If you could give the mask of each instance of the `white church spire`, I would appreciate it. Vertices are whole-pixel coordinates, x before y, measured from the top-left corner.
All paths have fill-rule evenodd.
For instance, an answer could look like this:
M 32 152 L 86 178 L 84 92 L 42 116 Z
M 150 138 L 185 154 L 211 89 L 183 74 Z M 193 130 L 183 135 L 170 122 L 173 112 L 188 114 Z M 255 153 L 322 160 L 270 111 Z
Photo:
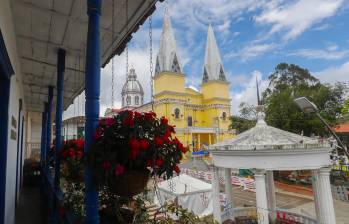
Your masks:
M 227 81 L 225 75 L 222 62 L 221 59 L 219 50 L 216 41 L 213 29 L 211 25 L 211 23 L 208 28 L 207 41 L 206 46 L 205 57 L 204 66 L 203 83 L 205 83 L 212 80 L 216 80 Z
M 174 72 L 179 73 L 181 73 L 181 67 L 178 59 L 178 55 L 176 49 L 176 44 L 173 31 L 172 28 L 170 19 L 167 8 L 165 11 L 163 23 L 163 27 L 160 39 L 160 45 L 159 52 L 157 56 L 156 61 L 155 75 L 156 75 L 164 71 Z

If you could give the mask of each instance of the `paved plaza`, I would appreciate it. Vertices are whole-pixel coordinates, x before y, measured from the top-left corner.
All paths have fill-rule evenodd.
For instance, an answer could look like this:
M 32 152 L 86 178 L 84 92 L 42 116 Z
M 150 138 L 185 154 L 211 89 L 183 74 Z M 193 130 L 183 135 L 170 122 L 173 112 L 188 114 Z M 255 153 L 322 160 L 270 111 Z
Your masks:
M 315 217 L 315 208 L 313 200 L 311 196 L 304 196 L 298 195 L 288 192 L 277 192 L 276 195 L 277 207 L 283 209 L 300 214 L 312 217 Z M 235 207 L 252 206 L 256 206 L 256 197 L 254 192 L 249 191 L 245 191 L 240 187 L 233 186 L 233 190 L 234 194 L 234 199 Z M 349 224 L 349 203 L 334 199 L 334 204 L 336 219 L 337 224 Z

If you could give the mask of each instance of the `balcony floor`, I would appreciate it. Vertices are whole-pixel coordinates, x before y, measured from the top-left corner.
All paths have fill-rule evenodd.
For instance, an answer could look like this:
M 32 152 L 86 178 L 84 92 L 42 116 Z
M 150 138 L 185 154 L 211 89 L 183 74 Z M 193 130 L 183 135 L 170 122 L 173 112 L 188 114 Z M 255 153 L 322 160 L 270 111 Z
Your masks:
M 16 212 L 16 224 L 43 224 L 45 223 L 44 218 L 44 213 L 45 214 L 41 196 L 40 191 L 40 187 L 38 186 L 24 186 L 21 192 L 19 204 L 17 205 Z

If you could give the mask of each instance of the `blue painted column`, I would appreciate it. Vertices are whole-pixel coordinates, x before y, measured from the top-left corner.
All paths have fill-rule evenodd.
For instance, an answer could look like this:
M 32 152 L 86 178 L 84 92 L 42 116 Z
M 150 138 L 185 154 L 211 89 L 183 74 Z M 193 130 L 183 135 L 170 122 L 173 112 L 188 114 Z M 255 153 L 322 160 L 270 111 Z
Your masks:
M 66 51 L 63 49 L 59 49 L 58 51 L 57 68 L 57 93 L 56 108 L 55 129 L 55 146 L 56 150 L 55 159 L 55 182 L 56 186 L 59 186 L 60 180 L 60 165 L 59 154 L 61 149 L 62 143 L 62 123 L 63 101 L 64 80 L 65 62 L 65 57 Z
M 42 171 L 44 171 L 45 163 L 46 163 L 45 158 L 46 158 L 45 154 L 46 150 L 46 140 L 47 124 L 46 126 L 47 118 L 47 102 L 45 102 L 44 105 L 44 112 L 42 114 L 42 124 L 41 141 L 41 163 Z
M 48 96 L 47 109 L 47 117 L 46 126 L 47 124 L 46 131 L 46 141 L 45 156 L 45 160 L 46 162 L 45 167 L 46 171 L 48 171 L 49 165 L 49 154 L 51 143 L 51 139 L 52 121 L 52 111 L 53 93 L 53 86 L 49 86 Z
M 86 54 L 85 81 L 85 96 L 86 100 L 85 105 L 85 114 L 86 118 L 85 127 L 85 153 L 89 153 L 89 148 L 93 140 L 93 134 L 98 124 L 100 101 L 99 103 L 100 91 L 100 66 L 101 68 L 100 60 L 101 56 L 100 51 L 100 22 L 101 8 L 102 0 L 87 0 L 89 21 L 88 19 L 88 30 Z M 93 184 L 92 179 L 92 174 L 90 168 L 86 166 L 85 171 L 85 196 L 86 218 L 85 222 L 88 224 L 97 224 L 99 223 L 98 193 Z

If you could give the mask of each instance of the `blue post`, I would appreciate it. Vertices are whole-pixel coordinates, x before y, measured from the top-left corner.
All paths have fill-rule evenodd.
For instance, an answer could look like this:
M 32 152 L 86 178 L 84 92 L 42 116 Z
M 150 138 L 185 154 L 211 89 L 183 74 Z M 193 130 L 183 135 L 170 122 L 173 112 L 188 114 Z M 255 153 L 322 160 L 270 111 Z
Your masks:
M 93 140 L 93 134 L 98 124 L 99 114 L 99 108 L 100 104 L 99 100 L 100 94 L 100 60 L 101 56 L 100 51 L 100 22 L 101 8 L 102 0 L 87 0 L 89 21 L 88 19 L 88 30 L 86 54 L 85 81 L 85 96 L 86 100 L 85 105 L 85 114 L 86 118 L 85 127 L 85 153 L 89 153 L 89 148 Z M 93 184 L 91 171 L 88 166 L 85 170 L 85 193 L 86 221 L 87 224 L 99 224 L 99 217 L 98 213 L 99 209 L 98 204 L 98 193 Z
M 52 110 L 53 92 L 53 86 L 49 86 L 48 98 L 47 109 L 47 117 L 46 126 L 47 124 L 46 130 L 47 136 L 46 134 L 46 139 L 45 158 L 45 162 L 46 160 L 45 168 L 47 172 L 48 175 L 49 173 L 48 174 L 49 166 L 49 154 L 51 143 L 51 139 L 52 121 Z
M 57 68 L 57 93 L 56 110 L 55 129 L 56 131 L 55 136 L 55 146 L 56 150 L 55 159 L 55 182 L 56 186 L 59 186 L 60 180 L 60 165 L 59 154 L 62 144 L 62 122 L 63 100 L 64 81 L 65 59 L 65 53 L 66 53 L 64 49 L 59 49 L 58 51 Z
M 42 122 L 42 133 L 41 150 L 41 165 L 42 171 L 43 173 L 45 169 L 44 169 L 46 162 L 46 145 L 47 137 L 46 139 L 47 133 L 47 110 L 48 106 L 46 101 L 44 104 L 44 111 L 42 115 L 43 115 Z

